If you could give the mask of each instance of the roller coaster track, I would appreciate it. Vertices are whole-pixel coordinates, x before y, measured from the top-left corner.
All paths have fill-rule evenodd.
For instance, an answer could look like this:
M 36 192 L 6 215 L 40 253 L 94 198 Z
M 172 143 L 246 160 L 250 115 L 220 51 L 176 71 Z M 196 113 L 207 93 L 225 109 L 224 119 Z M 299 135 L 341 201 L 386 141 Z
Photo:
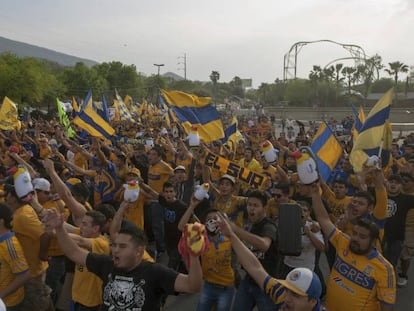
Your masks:
M 291 46 L 290 50 L 284 55 L 284 66 L 283 79 L 285 82 L 290 79 L 295 79 L 297 72 L 297 61 L 298 55 L 302 48 L 308 44 L 321 43 L 329 43 L 333 44 L 338 45 L 344 48 L 350 55 L 349 59 L 353 59 L 355 62 L 355 66 L 365 63 L 368 58 L 363 48 L 357 45 L 351 44 L 345 44 L 330 40 L 326 40 L 304 41 L 297 42 Z M 340 60 L 338 59 L 332 62 Z

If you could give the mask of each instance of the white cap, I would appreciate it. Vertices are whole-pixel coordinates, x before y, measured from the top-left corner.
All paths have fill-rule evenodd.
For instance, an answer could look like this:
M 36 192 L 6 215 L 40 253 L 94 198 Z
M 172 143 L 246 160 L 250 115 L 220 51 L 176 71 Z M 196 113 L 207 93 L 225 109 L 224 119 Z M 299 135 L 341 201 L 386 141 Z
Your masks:
M 35 190 L 39 190 L 43 191 L 50 192 L 50 187 L 51 187 L 50 183 L 47 179 L 43 178 L 37 178 L 33 179 L 32 183 Z
M 180 165 L 176 167 L 175 166 L 174 172 L 178 170 L 181 170 L 186 171 L 186 168 L 184 166 Z
M 314 272 L 307 268 L 295 268 L 287 275 L 285 280 L 277 280 L 281 285 L 297 294 L 302 296 L 306 296 L 310 298 L 318 299 L 320 297 L 322 290 L 321 283 L 319 278 Z
M 220 180 L 224 179 L 228 179 L 229 180 L 234 184 L 236 183 L 236 181 L 235 177 L 232 176 L 228 174 L 226 174 L 220 177 Z

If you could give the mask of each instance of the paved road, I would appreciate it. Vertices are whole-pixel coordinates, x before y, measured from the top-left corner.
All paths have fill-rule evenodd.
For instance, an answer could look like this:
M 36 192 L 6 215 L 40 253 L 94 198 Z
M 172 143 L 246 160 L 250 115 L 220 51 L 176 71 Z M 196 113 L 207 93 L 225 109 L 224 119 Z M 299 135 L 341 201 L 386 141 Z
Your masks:
M 414 311 L 414 267 L 413 269 L 414 261 L 410 268 L 409 275 L 409 279 L 408 286 L 404 288 L 398 289 L 397 294 L 397 304 L 393 311 Z M 164 311 L 174 311 L 178 310 L 183 311 L 192 311 L 196 309 L 198 298 L 198 293 L 193 295 L 187 295 L 171 296 L 169 297 L 165 306 Z M 321 267 L 325 277 L 328 275 L 329 271 L 325 258 L 321 255 Z

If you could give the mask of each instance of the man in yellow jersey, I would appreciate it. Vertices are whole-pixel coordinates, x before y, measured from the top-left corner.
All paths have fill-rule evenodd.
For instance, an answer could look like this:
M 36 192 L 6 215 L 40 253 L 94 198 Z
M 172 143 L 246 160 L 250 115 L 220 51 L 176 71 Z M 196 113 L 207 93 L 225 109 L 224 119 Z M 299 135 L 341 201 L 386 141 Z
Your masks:
M 352 232 L 353 223 L 362 218 L 366 218 L 374 222 L 380 230 L 379 238 L 376 246 L 381 252 L 381 243 L 384 233 L 384 226 L 387 218 L 388 202 L 387 192 L 385 186 L 385 178 L 382 169 L 377 169 L 370 171 L 375 188 L 375 200 L 369 191 L 360 191 L 354 194 L 352 200 L 348 205 L 345 213 L 341 216 L 336 224 L 341 231 L 350 236 Z
M 9 311 L 19 311 L 24 297 L 24 285 L 30 278 L 29 269 L 20 244 L 11 229 L 12 214 L 6 204 L 2 203 L 0 205 L 0 289 L 0 300 L 2 298 Z
M 244 221 L 244 214 L 246 210 L 247 197 L 241 196 L 237 196 L 233 194 L 235 186 L 236 181 L 234 177 L 226 174 L 219 179 L 218 189 L 212 187 L 211 189 L 214 195 L 212 199 L 214 208 L 227 214 L 231 221 L 242 228 Z
M 51 296 L 54 304 L 56 304 L 59 293 L 59 289 L 61 288 L 61 282 L 65 274 L 65 258 L 63 253 L 59 246 L 56 238 L 52 237 L 48 251 L 48 262 L 49 266 L 46 272 L 46 278 L 45 282 L 52 290 Z M 65 206 L 63 201 L 57 196 L 52 196 L 50 192 L 51 190 L 51 184 L 46 178 L 35 178 L 32 182 L 37 198 L 38 202 L 42 207 L 39 217 L 48 209 L 52 208 L 65 215 Z M 32 207 L 37 211 L 36 207 L 32 203 Z
M 352 227 L 352 232 L 350 236 L 344 235 L 331 221 L 328 214 L 323 205 L 319 190 L 319 183 L 310 185 L 312 196 L 312 205 L 318 221 L 324 233 L 335 248 L 337 254 L 328 280 L 326 306 L 328 310 L 333 311 L 363 310 L 372 311 L 376 310 L 387 311 L 392 310 L 395 303 L 396 295 L 396 284 L 395 273 L 393 267 L 378 251 L 374 246 L 379 236 L 379 230 L 375 223 L 369 219 L 365 219 L 359 218 Z
M 42 260 L 47 258 L 47 251 L 50 241 L 50 237 L 44 230 L 41 222 L 29 202 L 33 196 L 33 187 L 31 183 L 19 184 L 15 184 L 13 177 L 9 177 L 6 181 L 5 187 L 6 197 L 5 201 L 13 214 L 13 230 L 23 249 L 24 255 L 29 266 L 31 277 L 25 284 L 25 297 L 22 308 L 32 308 L 32 310 L 53 310 L 53 305 L 50 296 L 50 289 L 45 285 L 44 280 L 46 270 L 48 266 L 47 262 Z
M 162 192 L 164 183 L 169 180 L 170 177 L 174 175 L 174 172 L 171 166 L 162 159 L 164 152 L 160 146 L 154 146 L 149 152 L 148 158 L 150 166 L 148 172 L 148 185 L 158 193 Z M 149 211 L 151 221 L 152 231 L 155 240 L 157 256 L 153 257 L 158 257 L 165 251 L 164 230 L 164 214 L 163 207 L 155 200 L 151 200 L 145 212 Z
M 250 147 L 246 147 L 245 150 L 244 154 L 244 158 L 240 159 L 238 163 L 241 167 L 243 167 L 247 168 L 253 172 L 255 172 L 259 173 L 262 169 L 261 164 L 254 157 L 254 150 Z M 249 189 L 248 185 L 244 183 L 243 182 L 240 186 L 241 190 L 243 193 Z
M 78 264 L 76 265 L 72 288 L 72 298 L 75 304 L 75 311 L 90 311 L 99 310 L 102 303 L 102 281 L 94 274 L 88 271 L 88 269 L 83 265 Z M 88 211 L 85 215 L 80 227 L 80 235 L 70 234 L 71 238 L 76 242 L 78 246 L 91 252 L 97 254 L 110 254 L 109 244 L 109 240 L 104 237 L 101 233 L 102 227 L 106 221 L 105 217 L 102 213 L 95 211 Z
M 332 190 L 324 181 L 321 177 L 320 183 L 322 190 L 322 197 L 329 208 L 330 212 L 331 221 L 336 224 L 339 218 L 344 215 L 347 207 L 352 201 L 353 197 L 351 196 L 347 196 L 346 194 L 348 190 L 347 183 L 344 179 L 338 179 L 333 182 Z M 335 248 L 330 245 L 329 244 L 326 255 L 330 267 L 332 267 L 335 257 Z
M 201 255 L 201 264 L 203 272 L 203 277 L 204 281 L 197 307 L 197 311 L 207 310 L 211 310 L 212 306 L 216 305 L 216 311 L 226 311 L 230 310 L 235 290 L 234 285 L 235 274 L 232 265 L 232 259 L 233 255 L 230 240 L 219 232 L 217 221 L 219 211 L 214 209 L 207 209 L 203 214 L 203 221 L 206 227 L 209 243 L 208 251 Z M 184 228 L 186 223 L 188 223 L 194 212 L 194 210 L 200 202 L 193 197 L 189 206 L 180 220 L 178 227 L 181 232 Z

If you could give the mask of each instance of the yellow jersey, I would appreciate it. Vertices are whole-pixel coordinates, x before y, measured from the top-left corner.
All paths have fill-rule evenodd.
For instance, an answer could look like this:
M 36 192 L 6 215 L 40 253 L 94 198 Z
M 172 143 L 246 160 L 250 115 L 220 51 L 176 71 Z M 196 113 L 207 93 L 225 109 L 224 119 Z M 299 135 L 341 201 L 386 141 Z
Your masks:
M 232 257 L 232 249 L 230 241 L 227 237 L 219 236 L 216 242 L 209 238 L 209 245 L 208 249 L 201 257 L 201 264 L 204 278 L 207 282 L 223 286 L 234 286 L 234 272 L 231 261 Z
M 40 237 L 45 233 L 41 222 L 31 206 L 26 204 L 16 210 L 13 215 L 13 230 L 23 249 L 24 255 L 28 263 L 31 275 L 34 277 L 41 275 L 48 267 L 47 262 L 39 260 L 40 242 Z
M 148 185 L 154 190 L 159 193 L 161 193 L 162 192 L 164 183 L 169 180 L 170 176 L 173 176 L 174 172 L 171 166 L 165 162 L 161 160 L 161 161 L 155 164 L 150 166 L 148 172 Z M 163 164 L 159 163 L 163 162 Z
M 66 220 L 69 216 L 70 212 L 66 207 L 65 209 L 65 204 L 62 200 L 58 200 L 61 202 L 53 201 L 48 201 L 43 204 L 42 207 L 46 209 L 54 209 L 61 214 L 63 214 Z M 48 251 L 48 256 L 63 256 L 64 254 L 60 247 L 60 246 L 56 237 L 54 235 L 51 239 Z M 61 207 L 64 207 L 62 211 Z
M 99 277 L 92 273 L 88 271 L 87 267 L 82 265 L 76 264 L 75 272 L 72 287 L 72 299 L 76 302 L 88 307 L 93 307 L 102 304 L 102 281 Z M 105 254 L 109 255 L 110 251 L 109 242 L 104 236 L 99 236 L 99 237 L 90 239 L 92 244 L 92 253 L 101 254 Z
M 240 227 L 242 227 L 244 223 L 243 215 L 246 210 L 247 202 L 247 197 L 231 195 L 231 196 L 228 200 L 224 200 L 218 196 L 214 201 L 214 208 L 227 214 L 230 220 Z
M 336 198 L 336 197 L 333 191 L 327 186 L 325 191 L 323 191 L 323 197 L 326 201 L 331 211 L 330 217 L 331 221 L 335 224 L 338 220 L 345 212 L 347 207 L 351 202 L 353 198 L 354 197 L 348 196 L 343 197 L 345 198 L 340 199 Z
M 0 266 L 1 264 L 0 273 L 0 291 L 4 290 L 14 279 L 16 275 L 26 272 L 29 268 L 23 253 L 22 247 L 12 231 L 0 236 Z M 11 307 L 17 305 L 22 302 L 24 295 L 24 287 L 22 286 L 17 289 L 17 290 L 5 297 L 2 298 L 7 307 Z
M 337 254 L 328 280 L 326 306 L 328 310 L 333 311 L 363 310 L 368 311 L 380 310 L 380 303 L 391 306 L 395 305 L 396 293 L 396 284 L 394 268 L 376 249 L 370 255 L 358 255 L 351 252 L 349 248 L 350 239 L 338 229 L 336 227 L 328 237 L 330 241 L 336 249 Z

